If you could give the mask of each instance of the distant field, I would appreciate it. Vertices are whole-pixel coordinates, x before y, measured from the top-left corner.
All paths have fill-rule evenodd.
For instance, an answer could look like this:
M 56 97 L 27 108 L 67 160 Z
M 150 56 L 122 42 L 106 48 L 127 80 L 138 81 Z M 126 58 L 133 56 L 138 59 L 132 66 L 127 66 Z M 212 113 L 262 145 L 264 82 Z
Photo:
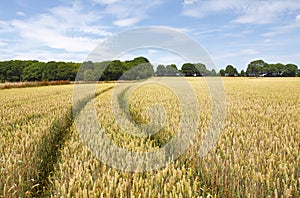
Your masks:
M 60 81 L 45 81 L 27 82 L 10 82 L 0 83 L 0 89 L 6 89 L 17 88 L 34 87 L 42 86 L 59 85 L 63 85 L 70 84 L 71 82 L 67 80 L 62 80 Z
M 226 93 L 226 118 L 220 139 L 214 149 L 206 156 L 202 158 L 198 157 L 197 146 L 193 146 L 184 154 L 168 166 L 158 170 L 138 173 L 129 173 L 114 169 L 99 161 L 85 145 L 81 139 L 73 120 L 71 110 L 74 85 L 6 89 L 0 91 L 0 197 L 30 197 L 34 196 L 61 197 L 199 197 L 300 197 L 300 122 L 299 118 L 300 106 L 300 78 L 222 78 Z M 180 117 L 179 103 L 178 99 L 170 89 L 158 84 L 148 84 L 141 86 L 133 92 L 127 100 L 132 120 L 141 125 L 149 123 L 150 118 L 148 112 L 149 107 L 158 103 L 163 106 L 167 117 L 161 130 L 156 134 L 150 137 L 134 137 L 121 130 L 117 125 L 111 106 L 115 83 L 103 83 L 98 85 L 94 101 L 98 120 L 107 137 L 111 139 L 114 144 L 131 151 L 154 151 L 162 147 L 176 134 Z M 211 103 L 208 90 L 204 78 L 186 78 L 192 87 L 201 107 L 200 118 L 196 133 L 195 145 L 201 144 L 210 122 Z M 86 113 L 90 102 L 80 108 L 80 113 Z M 173 78 L 175 84 L 177 78 Z

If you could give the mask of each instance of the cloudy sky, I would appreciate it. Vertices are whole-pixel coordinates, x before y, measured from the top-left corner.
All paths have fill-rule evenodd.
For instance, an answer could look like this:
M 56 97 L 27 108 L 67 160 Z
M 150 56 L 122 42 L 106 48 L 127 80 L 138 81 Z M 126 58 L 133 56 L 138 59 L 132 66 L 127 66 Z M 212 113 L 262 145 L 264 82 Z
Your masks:
M 169 27 L 187 35 L 200 44 L 210 56 L 218 68 L 223 68 L 230 63 L 239 69 L 245 69 L 250 60 L 261 59 L 271 63 L 279 62 L 300 64 L 300 0 L 294 0 L 176 0 L 77 0 L 73 1 L 65 0 L 2 0 L 0 4 L 0 60 L 20 59 L 24 60 L 33 59 L 44 61 L 56 60 L 69 61 L 84 61 L 90 52 L 94 50 L 96 46 L 106 39 L 118 33 L 135 28 L 149 26 L 158 26 Z M 180 68 L 181 60 L 178 56 L 168 52 L 162 52 L 156 49 L 144 49 L 130 54 L 124 54 L 121 59 L 129 58 L 134 55 L 143 55 L 148 57 L 152 62 L 165 64 L 170 63 L 176 63 Z

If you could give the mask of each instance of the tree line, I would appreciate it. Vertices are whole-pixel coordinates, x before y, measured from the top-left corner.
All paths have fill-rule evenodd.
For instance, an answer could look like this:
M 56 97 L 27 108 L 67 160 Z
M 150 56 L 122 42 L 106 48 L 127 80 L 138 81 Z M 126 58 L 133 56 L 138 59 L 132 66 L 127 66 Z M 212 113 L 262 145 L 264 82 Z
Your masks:
M 0 82 L 13 82 L 36 81 L 51 81 L 68 80 L 72 81 L 76 80 L 83 81 L 95 81 L 99 80 L 101 81 L 126 80 L 136 80 L 148 78 L 152 76 L 207 76 L 211 75 L 213 76 L 217 75 L 215 70 L 209 71 L 204 64 L 198 63 L 194 64 L 188 63 L 183 64 L 180 71 L 175 64 L 165 66 L 160 64 L 154 72 L 153 66 L 146 57 L 137 57 L 132 60 L 122 61 L 118 60 L 98 62 L 87 61 L 82 63 L 64 62 L 59 62 L 51 61 L 47 63 L 35 60 L 24 61 L 18 60 L 4 61 L 0 62 Z
M 193 63 L 195 64 L 189 63 L 184 63 L 181 68 L 181 70 L 178 70 L 177 66 L 174 64 L 168 65 L 166 66 L 162 65 L 158 65 L 157 68 L 156 72 L 156 76 L 216 76 L 217 74 L 215 70 L 213 69 L 211 70 L 207 69 L 205 65 L 201 63 Z
M 147 58 L 143 57 L 137 57 L 132 60 L 128 60 L 123 62 L 119 60 L 108 61 L 100 62 L 96 62 L 88 61 L 83 63 L 77 75 L 76 80 L 94 81 L 98 81 L 98 80 L 102 81 L 123 80 L 134 80 L 145 79 L 150 77 L 154 75 L 154 70 L 152 65 Z
M 260 76 L 267 77 L 291 77 L 300 76 L 300 71 L 298 70 L 298 66 L 294 64 L 281 64 L 283 63 L 269 64 L 262 60 L 256 60 L 251 62 L 250 62 L 247 67 L 246 71 L 243 70 L 239 73 L 235 67 L 231 65 L 227 65 L 225 69 L 221 69 L 218 73 L 222 76 L 241 76 L 256 77 Z
M 76 76 L 77 71 L 81 64 L 80 63 L 66 62 L 59 62 L 51 61 L 46 63 L 35 60 L 22 61 L 20 60 L 12 60 L 8 61 L 4 61 L 0 62 L 0 82 L 13 82 L 36 81 L 47 81 L 70 80 L 74 80 Z
M 118 60 L 99 62 L 95 62 L 89 61 L 81 63 L 67 62 L 57 62 L 53 61 L 47 62 L 48 63 L 35 60 L 31 60 L 25 61 L 20 60 L 0 61 L 0 82 L 14 82 L 37 81 L 51 81 L 68 80 L 72 81 L 77 80 L 86 80 L 90 81 L 99 80 L 107 81 L 112 80 L 117 80 L 121 78 L 125 80 L 142 79 L 150 77 L 154 75 L 153 67 L 147 59 L 143 57 L 138 57 L 133 60 L 126 61 L 122 62 Z M 100 79 L 96 79 L 100 77 L 101 75 Z
M 0 61 L 0 82 L 13 82 L 36 81 L 51 81 L 68 80 L 72 81 L 77 80 L 84 80 L 93 81 L 97 80 L 104 81 L 108 81 L 121 79 L 126 80 L 135 80 L 148 78 L 152 76 L 216 76 L 252 76 L 256 77 L 260 76 L 285 77 L 292 77 L 300 75 L 297 64 L 287 64 L 285 65 L 280 63 L 274 64 L 267 63 L 262 60 L 256 60 L 249 63 L 245 72 L 243 69 L 240 73 L 233 65 L 227 65 L 225 69 L 221 69 L 218 73 L 213 69 L 211 70 L 207 69 L 205 65 L 201 63 L 184 63 L 179 70 L 175 64 L 165 65 L 158 65 L 156 71 L 154 71 L 153 66 L 146 57 L 137 57 L 132 60 L 122 61 L 118 60 L 99 62 L 86 61 L 82 63 L 66 62 L 59 62 L 51 61 L 47 63 L 35 60 L 24 61 L 20 60 Z

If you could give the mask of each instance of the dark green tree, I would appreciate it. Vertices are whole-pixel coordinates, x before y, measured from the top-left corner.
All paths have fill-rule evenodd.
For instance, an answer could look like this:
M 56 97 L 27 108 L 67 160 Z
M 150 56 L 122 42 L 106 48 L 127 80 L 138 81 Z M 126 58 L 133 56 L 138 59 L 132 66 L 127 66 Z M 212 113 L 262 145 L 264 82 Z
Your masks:
M 71 80 L 72 74 L 73 76 L 73 71 L 72 67 L 71 67 L 67 64 L 64 62 L 59 62 L 57 68 L 57 78 L 60 80 Z
M 172 65 L 167 65 L 165 71 L 166 75 L 169 76 L 176 76 L 179 72 L 176 65 L 174 64 L 170 64 Z
M 254 61 L 253 61 L 249 63 L 246 71 L 248 77 L 249 76 L 256 76 L 256 77 L 263 73 L 264 72 L 266 67 L 267 67 L 267 63 L 266 63 L 262 60 L 256 60 Z
M 241 70 L 240 75 L 241 76 L 243 77 L 246 76 L 246 72 L 243 70 Z
M 221 76 L 225 76 L 225 70 L 223 69 L 222 68 L 219 72 Z
M 201 63 L 198 63 L 194 64 L 194 65 L 196 69 L 196 72 L 197 76 L 201 75 L 199 76 L 204 76 L 208 75 L 210 71 L 207 70 L 205 65 Z
M 129 70 L 128 70 L 124 73 L 120 79 L 123 80 L 137 80 L 149 78 L 153 76 L 154 75 L 154 71 L 153 66 L 149 63 L 143 63 L 138 65 L 134 67 L 133 67 Z
M 285 69 L 283 73 L 283 76 L 291 77 L 295 77 L 297 74 L 298 69 L 297 65 L 293 64 L 287 64 L 285 67 Z
M 166 74 L 166 69 L 164 65 L 158 65 L 156 71 L 156 75 L 159 76 L 165 76 Z
M 227 65 L 225 71 L 225 77 L 226 75 L 229 76 L 238 76 L 238 73 L 236 68 L 231 65 Z
M 122 76 L 125 71 L 125 67 L 124 69 L 122 62 L 119 60 L 114 60 L 110 62 L 108 66 L 105 70 L 104 72 L 105 80 L 117 80 Z
M 49 61 L 51 62 L 47 62 L 46 65 L 45 69 L 44 69 L 42 78 L 45 80 L 51 81 L 56 80 L 58 80 L 57 71 L 57 63 L 53 61 Z
M 23 80 L 26 81 L 41 81 L 43 76 L 43 70 L 45 69 L 46 65 L 46 63 L 42 62 L 36 62 L 32 64 L 25 68 L 24 67 L 23 74 Z
M 183 73 L 185 76 L 189 76 L 200 75 L 200 73 L 196 68 L 194 64 L 189 63 L 185 63 L 183 64 L 181 69 Z

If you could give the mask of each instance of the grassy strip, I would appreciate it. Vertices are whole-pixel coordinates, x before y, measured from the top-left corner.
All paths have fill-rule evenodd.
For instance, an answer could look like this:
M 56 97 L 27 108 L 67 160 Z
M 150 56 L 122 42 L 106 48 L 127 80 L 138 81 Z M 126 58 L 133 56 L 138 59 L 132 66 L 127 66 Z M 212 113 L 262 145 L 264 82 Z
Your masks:
M 78 114 L 84 107 L 93 97 L 88 97 L 78 103 L 75 108 L 75 112 L 72 111 L 72 107 L 68 110 L 66 114 L 60 119 L 58 118 L 54 120 L 50 128 L 50 132 L 43 137 L 37 153 L 37 158 L 39 161 L 38 167 L 39 173 L 35 182 L 28 185 L 28 190 L 31 191 L 34 197 L 38 196 L 39 197 L 46 197 L 50 196 L 48 190 L 49 178 L 53 173 L 55 165 L 60 158 L 60 152 L 64 146 L 65 140 L 66 142 L 71 131 L 69 131 L 74 121 L 74 117 L 78 115 Z M 112 89 L 114 87 L 109 87 L 95 94 L 96 97 Z
M 40 81 L 30 82 L 17 82 L 11 83 L 9 82 L 0 84 L 0 90 L 3 89 L 19 88 L 34 87 L 45 86 L 56 85 L 60 85 L 71 84 L 71 81 L 67 80 L 63 80 L 61 81 L 44 81 L 38 82 Z

